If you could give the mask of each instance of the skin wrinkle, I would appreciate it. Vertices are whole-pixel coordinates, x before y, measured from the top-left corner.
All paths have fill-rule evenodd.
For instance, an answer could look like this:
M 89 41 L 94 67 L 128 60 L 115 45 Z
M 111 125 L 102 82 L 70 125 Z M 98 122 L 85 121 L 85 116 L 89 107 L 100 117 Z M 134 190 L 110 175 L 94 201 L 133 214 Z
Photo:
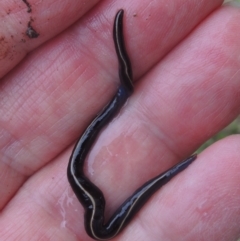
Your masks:
M 44 123 L 48 121 L 46 118 L 41 124 L 40 122 L 40 125 L 36 128 L 41 129 L 41 126 L 44 126 Z M 47 118 L 50 118 L 51 115 L 47 115 L 50 116 Z
M 25 199 L 25 200 L 29 200 L 29 205 L 31 206 L 35 206 L 37 205 L 39 210 L 41 210 L 41 213 L 44 211 L 45 213 L 58 223 L 61 220 L 57 218 L 59 217 L 54 217 L 53 215 L 52 208 L 53 207 L 49 206 L 49 202 L 47 200 L 44 202 L 40 201 L 41 199 L 40 197 L 39 199 L 39 194 L 36 195 L 36 192 L 35 192 L 28 190 L 28 182 L 26 182 L 21 188 L 21 193 L 26 196 Z M 51 192 L 48 193 L 48 198 L 51 199 Z M 11 202 L 7 207 L 6 209 L 11 208 Z M 43 191 L 43 195 L 46 195 L 45 191 L 44 193 Z M 52 187 L 52 190 L 54 190 L 54 187 Z M 40 188 L 40 192 L 41 194 L 41 190 Z M 45 216 L 42 214 L 40 215 L 42 215 Z
M 36 101 L 32 98 L 29 98 L 33 96 L 34 96 L 37 91 L 38 93 L 38 89 L 35 88 L 36 86 L 31 87 L 34 88 L 33 93 L 31 93 L 24 91 L 24 86 L 22 89 L 22 86 L 19 86 L 21 91 L 21 97 L 25 96 L 29 96 L 27 97 L 28 101 L 27 100 L 26 104 L 22 104 L 22 102 L 20 102 L 21 98 L 15 98 L 16 94 L 10 96 L 14 96 L 14 99 L 12 103 L 15 105 L 15 111 L 12 110 L 12 108 L 14 108 L 13 104 L 12 106 L 11 104 L 11 112 L 14 113 L 14 117 L 13 117 L 10 116 L 11 120 L 12 118 L 15 119 L 16 113 L 21 112 L 25 114 L 25 113 L 29 113 L 28 112 L 29 107 L 34 106 L 35 102 Z M 19 120 L 22 122 L 26 121 L 25 120 L 25 116 L 22 116 L 22 119 Z M 18 120 L 20 117 L 18 114 L 17 116 Z M 7 120 L 6 118 L 6 121 L 9 121 L 9 116 Z M 9 112 L 7 108 L 7 111 L 4 113 L 8 112 L 7 113 Z M 29 103 L 30 99 L 32 101 Z M 33 116 L 32 116 L 29 118 L 33 118 Z M 35 84 L 33 83 L 32 83 L 33 86 Z M 31 83 L 29 84 L 31 85 Z M 6 116 L 8 116 L 7 114 Z
M 240 68 L 239 70 L 235 70 L 237 71 L 231 76 L 233 77 L 230 77 L 229 82 L 233 82 L 232 81 L 234 78 L 235 77 L 240 73 Z
M 141 146 L 142 146 L 146 145 L 143 143 L 147 142 L 148 144 L 148 139 L 151 132 L 150 133 L 148 132 L 144 134 L 144 131 L 139 137 L 139 132 L 144 129 L 145 123 L 139 120 L 138 123 L 129 121 L 133 124 L 130 124 L 128 129 L 129 131 L 122 133 L 122 131 L 120 133 L 116 132 L 112 133 L 112 135 L 111 134 L 109 130 L 111 129 L 115 129 L 113 125 L 105 130 L 105 134 L 104 131 L 99 138 L 97 143 L 101 143 L 103 142 L 108 146 L 113 146 L 113 151 L 111 152 L 115 153 L 119 153 L 115 150 L 114 146 L 117 145 L 113 143 L 118 143 L 118 141 L 115 141 L 111 139 L 110 135 L 113 136 L 115 138 L 119 136 L 119 138 L 126 139 L 126 141 L 135 143 L 137 149 L 132 151 L 132 155 L 134 156 L 135 151 L 137 152 L 139 144 L 137 144 L 137 142 L 141 142 Z M 89 158 L 92 158 L 99 159 L 100 157 L 98 158 L 93 156 L 93 153 L 98 152 L 99 147 L 95 146 L 94 146 L 90 154 Z M 141 160 L 136 159 L 133 160 L 134 166 Z M 127 164 L 128 162 L 125 157 L 120 157 L 119 160 L 121 163 L 120 159 L 124 159 Z M 121 114 L 121 119 L 122 117 L 124 118 L 123 114 Z M 128 152 L 126 149 L 123 153 Z M 132 147 L 135 144 L 131 144 Z M 119 130 L 122 130 L 120 127 Z M 123 127 L 124 129 L 124 125 L 123 123 Z M 117 124 L 117 122 L 114 123 Z M 123 137 L 120 136 L 124 135 L 123 136 Z M 152 153 L 152 151 L 149 152 Z M 131 164 L 132 163 L 128 164 L 131 165 Z M 145 158 L 140 158 L 143 159 Z
M 57 218 L 54 213 L 53 210 L 53 208 L 48 201 L 47 199 L 44 203 L 39 201 L 41 196 L 46 196 L 45 194 L 45 190 L 43 187 L 42 190 L 44 192 L 37 194 L 34 190 L 32 193 L 31 189 L 29 189 L 28 185 L 29 183 L 31 187 L 30 180 L 29 178 L 29 181 L 21 188 L 25 193 L 25 194 L 29 196 L 27 199 L 31 200 L 31 204 L 32 206 L 34 202 L 35 203 L 40 207 L 39 210 L 42 210 L 43 209 L 48 216 L 50 216 L 52 221 L 56 222 L 56 227 L 58 226 L 57 223 L 59 223 L 61 221 L 61 217 Z M 50 191 L 47 196 L 48 196 L 48 199 L 51 200 L 51 193 L 55 193 Z M 54 190 L 56 186 L 52 186 L 51 189 Z M 63 180 L 65 176 L 63 174 L 62 176 Z M 65 232 L 70 232 L 66 230 L 65 228 Z M 43 215 L 42 211 L 41 211 L 41 215 Z M 55 184 L 58 185 L 58 182 Z M 50 183 L 53 184 L 53 182 Z M 11 208 L 11 207 L 12 206 L 8 207 Z M 39 182 L 40 184 L 40 179 Z M 46 168 L 45 166 L 44 168 Z
M 158 119 L 157 116 L 157 112 L 155 111 L 149 113 L 150 109 L 152 108 L 149 108 L 150 105 L 153 106 L 152 102 L 145 107 L 141 105 L 141 108 L 135 108 L 135 110 L 137 109 L 141 109 L 141 115 L 140 120 L 142 119 L 146 120 L 146 122 L 150 123 L 155 126 L 154 131 L 152 130 L 152 126 L 148 127 L 149 129 L 153 131 L 153 133 L 157 132 L 158 140 L 159 138 L 159 143 L 162 143 L 162 140 L 165 140 L 164 144 L 167 148 L 166 149 L 172 152 L 169 153 L 174 153 L 174 156 L 179 159 L 181 159 L 184 157 L 179 153 L 175 153 L 175 149 L 172 145 L 172 140 L 171 136 L 169 136 L 164 128 L 159 127 Z M 168 106 L 167 111 L 168 109 L 168 116 L 175 116 L 174 111 L 169 105 L 168 101 L 165 101 L 161 95 L 162 94 L 159 94 L 157 89 L 151 90 L 151 93 L 148 94 L 146 93 L 146 98 L 148 98 L 147 96 L 151 96 L 151 99 L 161 99 L 161 101 L 160 101 L 162 106 Z M 153 91 L 157 94 L 157 98 L 153 98 Z M 192 127 L 190 125 L 189 130 L 189 132 L 193 131 Z M 158 107 L 154 108 L 152 110 L 156 110 Z M 181 125 L 180 121 L 177 125 Z M 152 121 L 156 119 L 155 123 Z M 180 127 L 179 127 L 179 129 L 185 129 Z M 144 99 L 143 102 L 147 102 Z M 158 137 L 162 136 L 161 137 L 161 138 Z
M 14 170 L 19 174 L 26 177 L 32 174 L 34 170 L 30 165 L 28 166 L 27 167 L 24 163 L 25 160 L 22 160 L 17 158 L 22 151 L 27 152 L 28 152 L 28 156 L 30 153 L 31 155 L 35 161 L 35 165 L 37 159 L 40 164 L 40 160 L 36 157 L 35 159 L 33 153 L 28 149 L 26 145 L 22 145 L 22 147 L 16 148 L 19 150 L 15 150 L 16 142 L 16 138 L 12 144 L 13 145 L 8 145 L 5 150 L 4 152 L 4 156 L 7 156 L 7 162 L 5 161 L 4 163 L 6 164 Z M 13 149 L 15 152 L 15 156 L 12 156 Z M 6 158 L 2 159 L 5 160 L 5 159 Z M 25 155 L 20 155 L 23 156 Z M 19 143 L 21 143 L 20 141 Z M 8 154 L 9 153 L 11 154 Z
M 23 149 L 27 148 L 28 147 L 24 145 L 22 145 L 24 146 L 20 148 Z M 29 154 L 31 152 L 29 148 L 28 150 Z M 17 156 L 13 157 L 13 159 L 17 159 L 15 157 Z M 15 139 L 14 137 L 15 141 L 17 140 L 16 136 Z M 13 153 L 15 152 L 11 152 L 13 151 L 10 149 L 12 151 L 9 152 Z M 8 150 L 10 147 L 9 145 Z M 35 158 L 34 158 L 35 160 L 37 159 Z M 6 156 L 6 151 L 5 154 Z M 13 142 L 12 143 L 13 145 Z M 20 151 L 20 150 L 19 149 L 19 151 Z M 27 150 L 26 149 L 26 151 L 27 151 Z M 33 154 L 33 153 L 32 152 L 32 154 Z M 11 153 L 11 155 L 12 155 L 12 154 Z M 26 168 L 26 167 L 25 166 L 25 168 Z M 28 172 L 29 172 L 29 171 L 28 170 Z M 26 173 L 25 174 L 26 176 Z
M 174 149 L 171 144 L 172 143 L 172 139 L 171 138 L 167 133 L 164 129 L 159 127 L 159 123 L 155 122 L 154 124 L 153 119 L 154 119 L 153 117 L 149 118 L 151 116 L 153 116 L 154 112 L 153 112 L 150 114 L 147 113 L 150 109 L 148 108 L 143 108 L 143 106 L 141 106 L 141 115 L 140 112 L 137 112 L 138 116 L 142 116 L 137 119 L 142 120 L 141 122 L 148 123 L 152 123 L 152 125 L 150 127 L 147 123 L 146 126 L 148 126 L 148 130 L 155 136 L 156 136 L 158 140 L 161 145 L 164 145 L 165 149 L 169 151 L 169 153 L 173 153 L 173 156 L 175 156 L 175 158 L 182 159 L 181 155 L 178 155 L 180 154 L 174 152 Z M 147 112 L 144 114 L 144 109 Z M 161 141 L 165 140 L 164 143 Z M 139 108 L 135 108 L 135 110 L 137 109 Z M 167 159 L 170 157 L 166 157 Z M 151 95 L 152 97 L 152 92 Z M 165 103 L 167 104 L 166 101 Z M 156 120 L 158 119 L 157 117 Z M 168 110 L 170 110 L 169 108 Z
M 16 157 L 17 157 L 19 152 L 24 149 L 27 148 L 27 145 L 23 145 L 19 138 L 16 137 L 18 136 L 12 136 L 14 135 L 9 132 L 11 131 L 6 131 L 6 127 L 4 132 L 6 132 L 8 137 L 6 141 L 5 141 L 1 144 L 1 148 L 3 153 L 4 159 L 3 157 L 2 161 L 17 172 L 21 174 L 23 172 L 18 169 L 20 168 L 16 168 L 15 164 L 14 164 L 17 159 Z M 28 153 L 31 153 L 31 150 L 27 150 Z M 7 157 L 8 161 L 5 161 L 5 157 Z M 17 147 L 18 151 L 15 149 L 17 143 Z M 14 152 L 15 156 L 11 156 Z M 6 134 L 3 134 L 3 136 L 6 136 Z M 17 162 L 18 165 L 21 163 Z M 27 169 L 27 167 L 23 167 L 26 169 Z M 23 174 L 26 175 L 26 173 Z M 20 169 L 22 169 L 21 167 Z M 8 154 L 9 153 L 11 154 Z M 37 157 L 36 158 L 37 160 Z
M 108 40 L 110 36 L 109 26 L 112 26 L 109 24 L 104 24 L 104 22 L 108 19 L 104 19 L 104 21 L 93 21 L 99 23 L 97 26 L 93 26 L 92 24 L 86 25 L 88 30 L 84 29 L 84 32 L 90 32 L 93 36 L 98 30 L 100 24 L 100 26 L 104 25 L 108 25 L 102 29 L 103 33 L 107 32 L 108 34 L 100 35 L 101 38 L 98 37 L 98 41 L 96 43 L 95 39 L 90 37 L 94 43 L 92 45 L 93 47 L 89 49 L 90 48 L 84 47 L 89 45 L 89 39 L 87 39 L 83 42 L 84 41 L 81 41 L 81 45 L 83 45 L 83 48 L 81 48 L 81 52 L 85 55 L 90 57 L 94 56 L 94 66 L 98 66 L 100 71 L 103 68 L 104 72 L 104 85 L 110 86 L 108 85 L 113 85 L 113 81 L 118 84 L 117 67 L 117 62 L 115 58 L 113 60 L 113 57 L 110 53 L 114 52 L 113 43 L 108 45 Z M 117 68 L 108 68 L 109 63 L 110 63 L 114 62 L 116 67 Z M 101 57 L 99 56 L 104 56 L 105 60 L 104 62 L 103 62 Z M 108 59 L 108 56 L 112 57 L 111 59 Z M 86 53 L 86 49 L 88 49 L 88 53 Z M 98 81 L 103 81 L 100 79 L 98 79 Z M 111 90 L 112 94 L 115 92 Z M 94 19 L 98 17 L 94 16 Z M 108 79 L 108 83 L 105 82 Z M 101 52 L 99 50 L 100 48 Z
M 90 56 L 92 51 L 94 50 L 92 50 L 84 47 L 82 49 L 81 47 L 81 55 L 83 55 Z M 99 69 L 103 68 L 102 61 L 99 60 L 99 61 L 96 61 L 94 65 L 96 66 L 97 65 L 100 67 L 97 69 Z M 81 33 L 80 37 L 81 36 L 85 36 L 86 35 L 86 31 L 85 33 Z M 92 68 L 92 61 L 91 64 L 90 63 L 87 67 L 88 69 L 91 65 Z M 80 39 L 82 45 L 83 43 L 83 47 L 84 45 L 84 44 L 82 40 L 82 38 Z M 98 75 L 102 74 L 101 73 L 100 71 Z M 94 78 L 98 80 L 99 79 L 101 78 Z M 89 81 L 89 83 L 91 79 L 90 79 L 85 82 Z M 88 45 L 86 44 L 90 44 L 86 42 L 85 44 Z M 84 79 L 86 78 L 82 78 L 80 79 Z M 88 49 L 88 51 L 85 50 Z M 84 74 L 84 73 L 85 72 L 81 73 Z M 91 29 L 90 27 L 89 29 Z M 97 60 L 97 58 L 95 59 Z M 105 67 L 104 69 L 106 69 Z M 86 71 L 85 69 L 84 71 Z M 110 79 L 109 77 L 108 79 Z
M 78 220 L 78 222 L 82 222 L 80 221 Z M 80 235 L 79 237 L 81 237 Z M 237 51 L 236 50 L 236 52 L 237 52 Z M 210 118 L 209 117 L 209 119 L 210 119 Z M 66 158 L 67 158 L 67 157 L 66 156 Z
M 40 34 L 40 35 L 36 41 L 32 41 L 28 39 L 25 35 L 25 27 L 29 21 L 29 15 L 26 11 L 26 7 L 25 3 L 21 4 L 22 8 L 21 12 L 12 11 L 14 8 L 19 9 L 19 6 L 15 4 L 10 5 L 8 1 L 2 5 L 7 7 L 7 13 L 9 8 L 11 11 L 7 17 L 8 21 L 3 24 L 2 29 L 4 29 L 4 26 L 13 26 L 13 31 L 8 31 L 5 27 L 5 32 L 9 32 L 7 37 L 9 46 L 14 46 L 15 50 L 12 54 L 12 59 L 5 59 L 0 63 L 1 68 L 2 66 L 0 76 L 2 76 L 10 70 L 12 65 L 17 65 L 21 59 L 23 59 L 26 55 L 26 53 L 36 48 L 36 47 L 50 39 L 59 33 L 60 29 L 62 31 L 78 20 L 81 16 L 88 12 L 90 8 L 98 2 L 97 0 L 92 0 L 94 1 L 87 2 L 88 4 L 81 5 L 86 1 L 71 2 L 70 6 L 68 1 L 64 4 L 69 6 L 65 10 L 64 14 L 62 12 L 61 5 L 59 2 L 47 1 L 45 4 L 42 0 L 35 8 L 33 2 L 31 2 L 32 7 L 32 11 L 31 15 L 34 15 L 34 20 L 38 19 L 34 23 L 34 28 L 36 28 Z M 61 23 L 58 18 L 61 15 L 65 15 L 64 16 L 66 20 Z M 28 43 L 27 45 L 21 40 L 25 38 Z M 15 19 L 12 24 L 11 19 Z M 48 7 L 52 5 L 52 9 Z M 18 26 L 17 31 L 15 26 Z M 11 18 L 13 14 L 14 18 Z M 45 24 L 46 21 L 49 24 Z M 52 4 L 56 3 L 55 6 Z

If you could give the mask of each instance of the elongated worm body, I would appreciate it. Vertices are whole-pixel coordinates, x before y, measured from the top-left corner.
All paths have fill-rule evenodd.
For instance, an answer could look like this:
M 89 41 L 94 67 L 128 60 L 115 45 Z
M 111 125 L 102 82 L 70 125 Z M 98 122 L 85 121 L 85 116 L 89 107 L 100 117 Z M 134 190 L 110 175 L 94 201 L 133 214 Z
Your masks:
M 116 211 L 112 216 L 109 221 L 105 222 L 104 218 L 105 204 L 105 199 L 102 191 L 85 176 L 83 171 L 84 161 L 93 144 L 102 128 L 114 118 L 133 91 L 131 64 L 125 49 L 123 34 L 123 10 L 120 10 L 116 15 L 114 25 L 113 35 L 115 47 L 119 63 L 119 71 L 120 85 L 114 97 L 98 116 L 92 121 L 78 141 L 71 155 L 67 171 L 68 180 L 75 194 L 85 209 L 85 229 L 89 236 L 97 240 L 107 240 L 116 236 L 130 221 L 139 210 L 157 190 L 165 184 L 176 175 L 183 170 L 196 159 L 196 155 L 192 156 L 171 168 L 165 172 L 155 177 L 147 182 L 134 192 Z

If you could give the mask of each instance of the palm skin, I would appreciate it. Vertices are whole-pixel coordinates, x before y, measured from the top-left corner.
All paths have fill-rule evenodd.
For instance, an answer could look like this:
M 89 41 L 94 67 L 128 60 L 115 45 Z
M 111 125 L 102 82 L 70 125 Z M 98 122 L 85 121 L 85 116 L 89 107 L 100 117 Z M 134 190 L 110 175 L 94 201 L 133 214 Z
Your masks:
M 66 169 L 71 151 L 76 140 L 92 119 L 105 105 L 118 87 L 118 71 L 112 36 L 112 23 L 117 10 L 121 8 L 125 9 L 124 28 L 126 46 L 133 65 L 135 91 L 120 113 L 101 134 L 89 156 L 86 165 L 86 174 L 103 190 L 107 203 L 107 217 L 142 183 L 183 159 L 193 152 L 205 141 L 232 121 L 240 112 L 240 24 L 240 10 L 229 6 L 221 6 L 221 0 L 205 1 L 190 0 L 150 2 L 146 0 L 126 2 L 94 1 L 35 2 L 31 3 L 32 12 L 28 14 L 26 4 L 14 5 L 7 1 L 2 3 L 1 28 L 2 34 L 0 60 L 1 91 L 0 106 L 1 139 L 0 186 L 0 236 L 2 240 L 91 240 L 84 231 L 83 212 L 67 181 Z M 123 232 L 113 240 L 185 240 L 236 240 L 240 235 L 240 174 L 240 137 L 236 135 L 221 140 L 204 151 L 193 164 L 155 194 Z M 30 17 L 34 18 L 33 26 L 39 34 L 38 38 L 30 39 L 24 34 Z

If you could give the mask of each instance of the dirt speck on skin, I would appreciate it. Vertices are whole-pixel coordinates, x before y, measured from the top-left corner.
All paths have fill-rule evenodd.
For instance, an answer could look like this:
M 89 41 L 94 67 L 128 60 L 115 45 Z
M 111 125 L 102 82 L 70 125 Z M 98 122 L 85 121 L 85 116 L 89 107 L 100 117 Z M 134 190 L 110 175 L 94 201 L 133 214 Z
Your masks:
M 32 9 L 30 3 L 26 0 L 22 0 L 26 5 L 28 9 L 27 11 L 28 13 L 32 12 Z
M 0 60 L 6 58 L 9 52 L 9 48 L 8 43 L 5 39 L 5 37 L 0 37 Z
M 26 35 L 30 38 L 36 38 L 39 36 L 39 32 L 38 34 L 37 31 L 33 28 L 31 24 L 33 22 L 31 21 L 28 22 L 28 27 L 26 33 Z

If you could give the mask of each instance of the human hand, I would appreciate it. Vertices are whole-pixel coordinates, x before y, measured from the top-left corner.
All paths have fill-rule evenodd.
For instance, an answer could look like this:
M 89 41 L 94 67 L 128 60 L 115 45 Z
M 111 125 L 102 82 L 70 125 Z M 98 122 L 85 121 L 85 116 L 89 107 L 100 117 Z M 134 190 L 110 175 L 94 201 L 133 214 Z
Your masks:
M 121 8 L 125 9 L 124 24 L 125 42 L 133 67 L 135 91 L 116 119 L 110 123 L 100 136 L 86 163 L 86 173 L 104 192 L 107 204 L 107 218 L 140 185 L 186 157 L 198 148 L 202 143 L 229 123 L 239 114 L 240 64 L 239 25 L 240 11 L 231 7 L 220 7 L 222 0 L 206 1 L 184 0 L 163 2 L 138 1 L 129 3 L 103 1 L 93 6 L 98 1 L 58 2 L 39 2 L 31 3 L 32 12 L 28 13 L 26 5 L 13 6 L 5 2 L 2 32 L 5 37 L 1 39 L 1 93 L 0 107 L 1 115 L 1 154 L 0 237 L 5 240 L 91 240 L 84 231 L 83 211 L 67 182 L 66 169 L 74 143 L 92 119 L 110 99 L 119 85 L 117 63 L 112 37 L 112 27 L 115 14 Z M 236 240 L 240 232 L 240 191 L 238 184 L 240 180 L 239 139 L 237 135 L 220 141 L 201 153 L 196 161 L 155 194 L 126 228 L 115 240 Z M 31 19 L 32 28 L 39 34 L 38 38 L 30 39 L 25 33 Z M 31 53 L 24 58 L 27 51 Z

